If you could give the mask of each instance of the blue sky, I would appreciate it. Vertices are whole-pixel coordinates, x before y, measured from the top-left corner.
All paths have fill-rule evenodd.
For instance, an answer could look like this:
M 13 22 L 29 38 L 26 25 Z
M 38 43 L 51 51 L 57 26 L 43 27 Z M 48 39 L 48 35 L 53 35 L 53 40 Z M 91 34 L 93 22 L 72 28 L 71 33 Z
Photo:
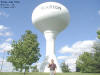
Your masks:
M 0 24 L 1 28 L 0 33 L 1 34 L 3 35 L 0 35 L 0 45 L 7 46 L 5 45 L 10 45 L 6 47 L 9 48 L 10 48 L 11 40 L 18 40 L 21 36 L 21 35 L 25 33 L 25 30 L 30 30 L 34 33 L 37 34 L 39 43 L 40 43 L 40 50 L 42 57 L 41 57 L 39 62 L 40 62 L 44 59 L 45 49 L 46 42 L 44 37 L 42 33 L 33 26 L 31 19 L 32 13 L 35 7 L 41 3 L 49 1 L 53 1 L 58 2 L 62 4 L 67 7 L 70 13 L 70 16 L 71 18 L 69 26 L 62 32 L 58 35 L 55 42 L 56 46 L 55 48 L 57 57 L 64 56 L 70 56 L 73 54 L 71 53 L 67 53 L 67 51 L 65 50 L 66 54 L 60 51 L 65 51 L 61 49 L 67 48 L 68 50 L 69 48 L 71 49 L 74 44 L 81 42 L 82 46 L 83 46 L 84 41 L 86 44 L 88 40 L 90 44 L 90 41 L 96 40 L 96 36 L 97 36 L 96 32 L 99 28 L 100 30 L 100 0 L 18 0 L 16 1 L 20 1 L 20 3 L 16 3 L 16 8 L 0 8 Z M 2 58 L 2 53 L 3 55 L 2 51 L 0 54 L 0 58 Z M 3 50 L 4 48 L 5 47 L 0 47 L 0 50 Z M 4 0 L 7 1 L 15 1 L 13 0 Z M 79 43 L 78 45 L 80 45 Z M 60 60 L 59 61 L 60 63 Z

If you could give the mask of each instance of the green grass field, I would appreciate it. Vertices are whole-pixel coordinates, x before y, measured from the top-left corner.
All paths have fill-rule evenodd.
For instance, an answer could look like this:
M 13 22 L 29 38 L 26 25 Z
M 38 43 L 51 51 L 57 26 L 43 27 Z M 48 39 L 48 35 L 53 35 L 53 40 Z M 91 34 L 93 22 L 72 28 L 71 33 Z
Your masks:
M 83 73 L 76 72 L 72 73 L 58 73 L 55 75 L 100 75 L 100 73 Z M 24 75 L 24 73 L 12 72 L 0 72 L 0 75 Z M 49 75 L 49 73 L 44 73 L 38 72 L 34 72 L 32 73 L 26 73 L 26 75 Z

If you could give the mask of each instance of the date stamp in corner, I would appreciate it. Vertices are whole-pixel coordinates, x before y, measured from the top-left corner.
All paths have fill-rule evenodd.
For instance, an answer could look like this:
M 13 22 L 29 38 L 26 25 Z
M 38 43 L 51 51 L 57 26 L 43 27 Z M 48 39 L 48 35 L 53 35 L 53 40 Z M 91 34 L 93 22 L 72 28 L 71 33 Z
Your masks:
M 16 5 L 20 3 L 20 1 L 18 0 L 0 0 L 0 8 L 16 8 L 18 6 Z

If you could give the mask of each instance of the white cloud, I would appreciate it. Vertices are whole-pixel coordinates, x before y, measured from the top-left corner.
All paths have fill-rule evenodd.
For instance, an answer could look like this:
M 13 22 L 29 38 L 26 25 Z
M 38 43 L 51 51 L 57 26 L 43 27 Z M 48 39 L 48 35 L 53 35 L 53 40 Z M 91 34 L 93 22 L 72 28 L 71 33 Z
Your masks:
M 10 32 L 0 32 L 0 36 L 11 36 L 13 34 Z
M 62 48 L 61 49 L 59 52 L 62 53 L 70 53 L 71 52 L 72 54 L 73 49 L 68 47 L 67 45 Z
M 98 10 L 98 14 L 100 15 L 100 10 Z
M 7 32 L 6 31 L 5 36 L 11 36 L 13 34 L 11 32 Z
M 68 56 L 61 56 L 57 57 L 57 59 L 61 59 L 64 60 L 70 57 Z
M 0 44 L 0 52 L 6 52 L 12 49 L 11 44 L 6 42 L 2 43 L 4 44 Z
M 0 25 L 0 30 L 4 30 L 9 29 L 3 25 Z
M 0 62 L 4 61 L 5 63 L 6 59 L 0 58 Z
M 76 64 L 76 60 L 82 53 L 86 52 L 90 52 L 91 54 L 94 50 L 92 48 L 94 41 L 92 40 L 87 40 L 85 41 L 79 41 L 72 45 L 72 47 L 65 46 L 62 48 L 61 49 L 59 52 L 63 54 L 67 53 L 71 53 L 71 56 L 66 56 L 68 55 L 64 56 L 60 56 L 56 59 L 61 59 L 65 60 L 66 64 L 68 64 L 70 69 L 72 70 L 70 71 L 75 71 L 76 67 L 75 69 L 76 65 L 75 62 Z M 70 51 L 69 52 L 69 50 L 70 50 Z
M 59 52 L 62 53 L 79 53 L 88 52 L 92 52 L 94 50 L 92 49 L 93 43 L 95 41 L 91 40 L 86 40 L 88 41 L 79 41 L 72 45 L 72 47 L 65 46 L 62 48 L 61 48 Z
M 9 17 L 9 16 L 6 12 L 0 11 L 0 16 Z
M 10 42 L 14 39 L 11 38 L 9 38 L 5 40 L 7 41 L 5 42 Z
M 13 34 L 7 30 L 9 28 L 3 25 L 0 25 L 0 36 L 11 36 Z

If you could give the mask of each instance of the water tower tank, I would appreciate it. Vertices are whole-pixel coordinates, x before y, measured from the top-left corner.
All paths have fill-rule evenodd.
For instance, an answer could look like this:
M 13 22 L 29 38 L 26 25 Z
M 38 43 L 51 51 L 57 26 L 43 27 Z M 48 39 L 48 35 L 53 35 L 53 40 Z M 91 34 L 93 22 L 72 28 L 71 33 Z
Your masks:
M 36 7 L 33 12 L 32 17 L 32 22 L 35 26 L 35 27 L 41 31 L 42 32 L 47 31 L 45 30 L 50 30 L 60 32 L 66 28 L 66 27 L 69 23 L 70 18 L 69 13 L 67 8 L 61 4 L 56 2 L 47 2 L 43 3 Z

